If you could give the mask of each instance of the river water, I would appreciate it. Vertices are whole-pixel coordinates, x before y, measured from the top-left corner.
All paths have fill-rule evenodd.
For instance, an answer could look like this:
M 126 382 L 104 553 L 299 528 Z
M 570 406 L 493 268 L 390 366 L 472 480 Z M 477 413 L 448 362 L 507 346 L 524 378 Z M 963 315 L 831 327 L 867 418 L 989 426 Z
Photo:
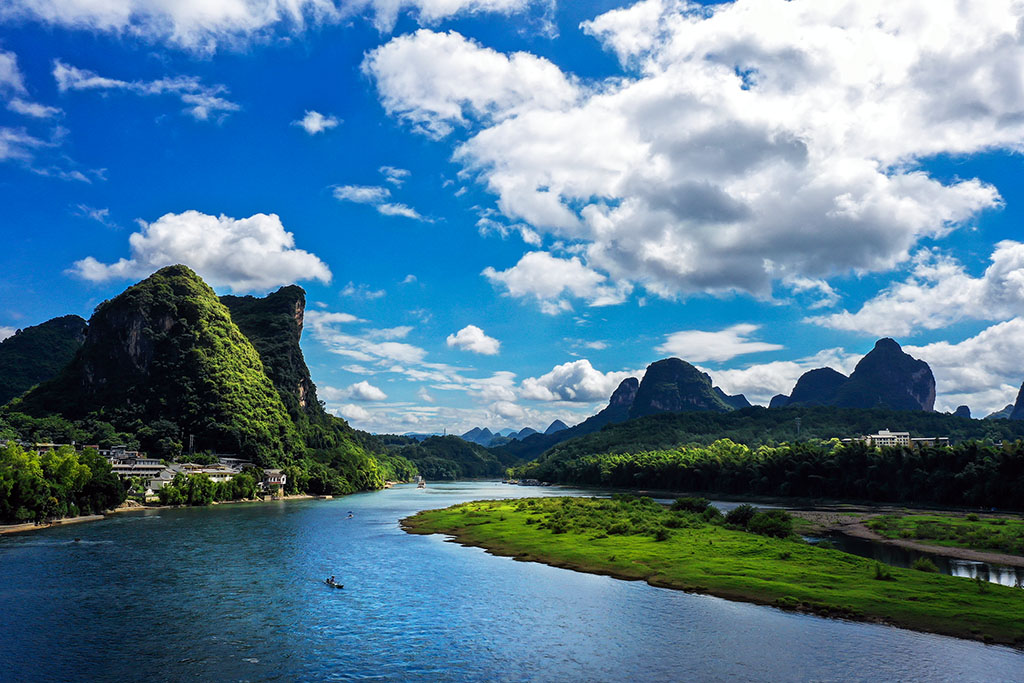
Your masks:
M 219 681 L 380 680 L 551 680 L 555 681 L 796 680 L 855 681 L 903 680 L 1024 681 L 1024 652 L 883 626 L 824 619 L 497 557 L 432 536 L 407 535 L 398 528 L 398 520 L 418 510 L 474 499 L 580 493 L 569 489 L 519 487 L 473 482 L 433 485 L 421 491 L 409 486 L 328 501 L 298 501 L 128 513 L 98 522 L 0 538 L 0 681 L 215 680 Z M 321 580 L 334 573 L 345 590 L 328 589 Z

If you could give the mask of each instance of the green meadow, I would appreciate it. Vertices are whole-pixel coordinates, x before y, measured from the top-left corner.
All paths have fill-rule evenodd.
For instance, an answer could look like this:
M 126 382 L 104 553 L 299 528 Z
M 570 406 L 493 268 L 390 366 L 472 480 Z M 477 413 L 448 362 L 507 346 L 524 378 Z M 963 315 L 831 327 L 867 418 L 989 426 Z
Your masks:
M 885 515 L 874 518 L 867 523 L 868 527 L 882 536 L 892 539 L 905 539 L 922 541 L 935 545 L 1005 553 L 1024 556 L 1024 520 L 1003 517 L 981 516 L 975 512 L 964 515 L 935 514 Z
M 1024 647 L 1024 590 L 910 569 L 899 569 L 835 550 L 811 546 L 794 535 L 786 513 L 753 510 L 748 506 L 724 516 L 702 499 L 682 499 L 669 509 L 646 498 L 620 496 L 612 499 L 554 498 L 471 502 L 440 510 L 424 511 L 402 521 L 408 533 L 453 535 L 462 544 L 483 547 L 493 553 L 577 570 L 645 581 L 654 585 L 835 617 L 887 623 L 911 629 Z

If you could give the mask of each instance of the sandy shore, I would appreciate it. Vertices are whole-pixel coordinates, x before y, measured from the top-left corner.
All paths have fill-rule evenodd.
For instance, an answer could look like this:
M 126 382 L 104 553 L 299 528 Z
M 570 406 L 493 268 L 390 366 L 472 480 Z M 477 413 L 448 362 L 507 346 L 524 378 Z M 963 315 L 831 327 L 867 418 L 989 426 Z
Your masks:
M 928 544 L 918 541 L 906 539 L 890 539 L 878 534 L 866 526 L 866 522 L 879 515 L 893 513 L 894 509 L 837 506 L 833 508 L 789 511 L 795 516 L 806 520 L 812 524 L 812 533 L 839 533 L 919 552 L 971 561 L 985 562 L 991 564 L 1024 568 L 1024 557 L 1002 553 Z M 927 514 L 937 512 L 933 510 L 910 510 L 899 508 L 901 514 Z M 947 511 L 942 514 L 954 514 Z
M 38 524 L 33 523 L 9 525 L 0 525 L 0 534 L 5 534 L 39 530 L 53 527 L 101 520 L 105 518 L 105 515 L 87 515 L 71 518 L 66 518 L 43 524 Z

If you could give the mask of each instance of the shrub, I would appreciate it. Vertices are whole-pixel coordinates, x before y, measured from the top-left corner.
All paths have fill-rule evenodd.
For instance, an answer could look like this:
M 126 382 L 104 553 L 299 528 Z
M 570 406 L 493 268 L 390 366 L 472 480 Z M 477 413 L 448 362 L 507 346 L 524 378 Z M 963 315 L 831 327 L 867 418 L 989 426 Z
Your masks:
M 698 513 L 703 513 L 711 503 L 708 499 L 701 497 L 682 497 L 675 500 L 670 509 L 674 511 L 684 511 Z
M 666 527 L 661 527 L 655 532 L 654 537 L 655 541 L 661 542 L 670 539 L 671 533 Z
M 915 559 L 911 566 L 912 569 L 924 572 L 933 573 L 938 573 L 938 568 L 932 560 L 922 556 Z
M 725 518 L 726 523 L 735 525 L 739 527 L 746 528 L 748 524 L 757 512 L 757 508 L 748 504 L 742 504 L 726 513 Z
M 874 579 L 879 580 L 890 581 L 894 580 L 888 567 L 885 566 L 880 563 L 876 562 L 874 566 Z
M 979 521 L 979 516 L 975 513 L 970 513 L 965 516 L 966 520 L 975 522 Z
M 793 526 L 792 517 L 785 510 L 766 510 L 756 512 L 749 520 L 747 528 L 750 532 L 762 535 L 782 538 L 786 538 L 792 534 Z
M 720 510 L 713 505 L 709 505 L 704 511 L 701 516 L 705 521 L 713 523 L 720 521 L 722 518 L 722 514 Z

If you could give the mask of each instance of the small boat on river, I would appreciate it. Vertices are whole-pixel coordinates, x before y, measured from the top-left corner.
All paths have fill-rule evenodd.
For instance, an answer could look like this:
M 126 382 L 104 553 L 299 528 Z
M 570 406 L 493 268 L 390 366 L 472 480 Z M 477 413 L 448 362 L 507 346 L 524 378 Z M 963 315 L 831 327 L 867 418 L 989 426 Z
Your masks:
M 331 587 L 339 589 L 343 589 L 344 588 L 343 584 L 337 583 L 332 577 L 324 580 L 325 584 Z

